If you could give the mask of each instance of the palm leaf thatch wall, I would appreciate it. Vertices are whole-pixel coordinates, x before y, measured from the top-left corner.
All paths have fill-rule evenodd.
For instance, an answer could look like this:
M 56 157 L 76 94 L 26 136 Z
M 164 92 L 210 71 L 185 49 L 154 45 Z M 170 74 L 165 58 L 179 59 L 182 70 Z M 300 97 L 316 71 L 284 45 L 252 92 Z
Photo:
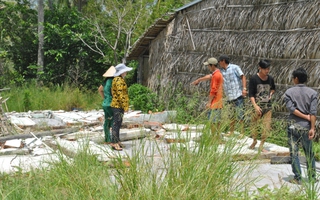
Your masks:
M 210 72 L 202 64 L 210 57 L 217 57 L 221 54 L 229 54 L 231 62 L 239 65 L 245 73 L 247 80 L 256 73 L 258 68 L 257 64 L 260 59 L 270 59 L 272 64 L 270 73 L 275 79 L 279 99 L 285 90 L 292 85 L 291 78 L 292 71 L 299 67 L 304 67 L 310 75 L 308 85 L 319 91 L 320 87 L 320 0 L 307 1 L 301 0 L 205 0 L 177 12 L 175 18 L 167 26 L 151 43 L 149 47 L 149 58 L 148 67 L 142 71 L 148 71 L 147 86 L 156 91 L 160 88 L 169 87 L 174 90 L 180 83 L 187 95 L 192 95 L 197 89 L 207 93 L 210 83 L 202 83 L 198 86 L 190 86 L 191 82 L 201 76 Z

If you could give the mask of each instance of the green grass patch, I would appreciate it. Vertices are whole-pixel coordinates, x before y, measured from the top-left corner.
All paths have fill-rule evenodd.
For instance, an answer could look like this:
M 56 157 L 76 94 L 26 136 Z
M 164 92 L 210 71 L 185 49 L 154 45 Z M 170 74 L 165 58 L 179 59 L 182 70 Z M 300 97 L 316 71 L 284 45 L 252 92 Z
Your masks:
M 8 91 L 3 92 L 0 94 L 4 97 L 9 97 L 9 100 L 7 102 L 7 106 L 9 111 L 23 112 L 38 110 L 64 110 L 69 111 L 75 109 L 87 110 L 96 109 L 100 109 L 102 100 L 97 91 L 91 91 L 84 89 L 80 90 L 79 88 L 69 85 L 62 85 L 52 86 L 51 88 L 45 87 L 39 87 L 34 84 L 28 84 L 23 87 L 12 88 Z
M 232 159 L 232 152 L 237 151 L 234 147 L 234 141 L 228 141 L 224 150 L 218 150 L 219 142 L 213 140 L 209 129 L 204 129 L 203 137 L 194 149 L 185 145 L 182 149 L 178 143 L 172 145 L 168 151 L 159 151 L 162 147 L 157 145 L 157 141 L 152 141 L 155 145 L 147 145 L 147 140 L 138 140 L 133 151 L 133 156 L 129 158 L 116 157 L 108 163 L 98 161 L 96 157 L 87 150 L 85 144 L 83 150 L 70 158 L 62 156 L 58 161 L 51 163 L 50 169 L 46 168 L 35 169 L 27 173 L 17 172 L 13 174 L 0 174 L 0 195 L 2 199 L 86 199 L 277 199 L 278 195 L 285 199 L 302 199 L 306 196 L 300 191 L 296 192 L 289 192 L 289 188 L 284 187 L 278 190 L 270 191 L 267 187 L 260 188 L 254 193 L 250 188 L 254 187 L 254 180 L 248 180 L 245 176 L 251 173 L 255 166 L 255 162 L 246 162 L 245 165 Z M 129 167 L 123 163 L 130 163 Z M 157 153 L 158 156 L 149 156 Z

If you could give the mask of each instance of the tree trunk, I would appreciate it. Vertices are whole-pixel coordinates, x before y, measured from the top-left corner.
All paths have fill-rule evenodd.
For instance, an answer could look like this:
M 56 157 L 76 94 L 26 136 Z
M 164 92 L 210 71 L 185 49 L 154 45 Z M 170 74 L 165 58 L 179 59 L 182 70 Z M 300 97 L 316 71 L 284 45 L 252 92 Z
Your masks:
M 42 71 L 43 73 L 44 57 L 43 47 L 44 45 L 44 36 L 43 32 L 44 28 L 44 0 L 38 0 L 38 43 L 39 41 L 38 48 L 38 57 L 37 64 L 39 68 L 38 69 L 38 73 L 37 77 L 39 82 L 39 76 L 40 78 Z

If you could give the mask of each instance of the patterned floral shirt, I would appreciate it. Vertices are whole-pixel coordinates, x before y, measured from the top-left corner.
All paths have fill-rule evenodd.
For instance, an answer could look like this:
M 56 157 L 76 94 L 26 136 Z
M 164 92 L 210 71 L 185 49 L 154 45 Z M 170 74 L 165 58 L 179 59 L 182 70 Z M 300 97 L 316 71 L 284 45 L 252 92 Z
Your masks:
M 112 98 L 111 107 L 124 109 L 124 111 L 128 111 L 129 107 L 129 101 L 127 85 L 123 78 L 120 76 L 113 78 L 111 91 L 112 93 Z

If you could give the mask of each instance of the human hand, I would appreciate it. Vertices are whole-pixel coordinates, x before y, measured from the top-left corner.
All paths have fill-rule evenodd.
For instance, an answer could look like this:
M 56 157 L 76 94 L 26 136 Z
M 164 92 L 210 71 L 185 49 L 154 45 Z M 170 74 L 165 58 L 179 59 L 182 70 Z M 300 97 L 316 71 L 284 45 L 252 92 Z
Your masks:
M 273 93 L 270 93 L 269 97 L 269 101 L 272 97 Z
M 262 115 L 262 109 L 257 105 L 255 105 L 254 108 L 256 112 L 257 115 L 260 116 Z
M 312 140 L 314 138 L 315 134 L 315 130 L 314 129 L 310 129 L 308 134 L 309 138 L 309 140 Z
M 242 92 L 242 96 L 245 97 L 247 96 L 248 92 L 247 90 L 243 89 Z
M 190 84 L 194 85 L 198 85 L 199 83 L 199 81 L 197 80 L 194 81 Z
M 206 105 L 206 109 L 210 109 L 211 105 L 212 104 L 208 103 Z
M 311 115 L 309 115 L 311 114 L 307 115 L 307 120 L 310 121 L 311 121 Z

